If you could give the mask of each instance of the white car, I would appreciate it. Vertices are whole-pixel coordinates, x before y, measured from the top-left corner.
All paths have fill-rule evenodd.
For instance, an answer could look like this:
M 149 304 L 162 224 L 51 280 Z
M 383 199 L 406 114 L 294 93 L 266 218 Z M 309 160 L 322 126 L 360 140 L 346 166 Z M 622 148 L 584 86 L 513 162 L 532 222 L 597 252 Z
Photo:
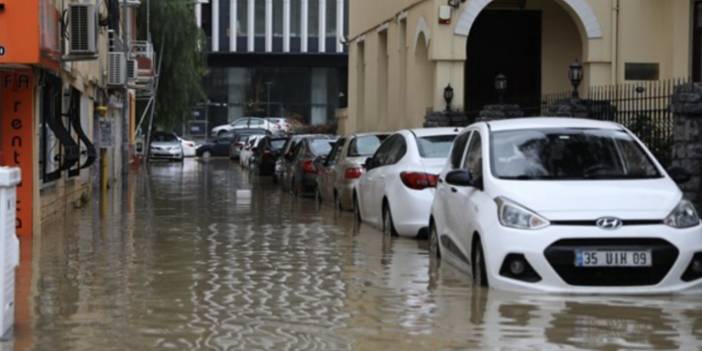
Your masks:
M 183 137 L 178 137 L 181 143 L 182 148 L 184 157 L 195 157 L 196 155 L 196 151 L 199 146 L 198 144 L 191 140 L 187 140 L 182 138 Z
M 366 172 L 359 181 L 353 193 L 353 207 L 357 219 L 381 228 L 386 235 L 418 236 L 425 233 L 428 225 L 429 216 L 438 174 L 444 165 L 453 141 L 459 130 L 455 128 L 428 128 L 426 129 L 401 130 L 386 139 L 376 151 L 365 163 Z
M 251 135 L 247 140 L 243 148 L 240 153 L 239 158 L 240 165 L 245 168 L 248 168 L 250 165 L 250 160 L 254 153 L 254 148 L 258 147 L 260 141 L 267 135 Z
M 685 200 L 675 182 L 689 181 L 689 174 L 679 168 L 672 168 L 669 175 L 642 143 L 629 131 L 619 124 L 588 120 L 552 118 L 528 118 L 477 123 L 465 129 L 456 139 L 450 158 L 440 176 L 430 222 L 430 249 L 433 255 L 441 257 L 472 275 L 475 284 L 499 289 L 555 293 L 618 294 L 654 294 L 698 290 L 702 287 L 702 227 L 694 206 Z
M 250 117 L 244 117 L 240 118 L 229 124 L 221 125 L 216 127 L 211 130 L 211 135 L 214 136 L 219 137 L 231 132 L 237 129 L 264 129 L 272 132 L 273 133 L 276 127 L 273 123 L 264 118 Z

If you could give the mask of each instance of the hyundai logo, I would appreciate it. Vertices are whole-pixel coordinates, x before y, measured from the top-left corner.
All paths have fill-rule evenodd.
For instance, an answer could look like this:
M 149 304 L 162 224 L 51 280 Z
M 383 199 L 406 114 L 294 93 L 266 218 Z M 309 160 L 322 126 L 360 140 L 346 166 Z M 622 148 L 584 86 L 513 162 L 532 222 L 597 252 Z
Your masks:
M 606 230 L 615 230 L 620 228 L 623 224 L 622 220 L 617 218 L 611 217 L 605 217 L 601 218 L 596 221 L 596 225 L 600 228 Z

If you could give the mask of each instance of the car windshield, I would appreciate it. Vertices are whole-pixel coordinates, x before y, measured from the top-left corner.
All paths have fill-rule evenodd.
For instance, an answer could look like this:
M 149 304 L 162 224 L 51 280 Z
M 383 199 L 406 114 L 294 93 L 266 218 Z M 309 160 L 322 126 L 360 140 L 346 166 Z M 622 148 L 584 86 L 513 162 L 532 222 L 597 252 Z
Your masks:
M 282 150 L 286 143 L 287 139 L 273 139 L 270 141 L 271 149 L 276 150 Z
M 353 157 L 369 156 L 374 154 L 377 149 L 380 145 L 387 137 L 387 135 L 369 135 L 367 136 L 361 136 L 354 139 L 350 143 L 348 152 L 348 156 Z
M 167 133 L 155 133 L 152 138 L 152 142 L 174 142 L 178 141 L 177 137 L 173 134 Z
M 535 180 L 633 179 L 658 178 L 662 175 L 641 146 L 633 137 L 623 130 L 581 129 L 545 129 L 541 130 L 517 130 L 496 132 L 492 133 L 492 148 L 491 167 L 495 176 L 504 179 Z
M 332 147 L 331 142 L 334 142 L 330 139 L 312 139 L 309 143 L 310 148 L 311 152 L 315 155 L 325 155 L 330 152 Z
M 417 143 L 420 154 L 422 158 L 447 158 L 456 135 L 441 135 L 421 137 L 417 138 Z

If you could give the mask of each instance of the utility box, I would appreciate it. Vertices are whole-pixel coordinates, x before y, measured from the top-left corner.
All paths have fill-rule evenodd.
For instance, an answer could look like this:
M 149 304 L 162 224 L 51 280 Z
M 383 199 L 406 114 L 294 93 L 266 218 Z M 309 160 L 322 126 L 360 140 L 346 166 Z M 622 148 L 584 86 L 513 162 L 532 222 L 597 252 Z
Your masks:
M 0 281 L 2 285 L 0 293 L 0 331 L 1 339 L 7 339 L 10 335 L 14 324 L 15 304 L 15 273 L 16 269 L 19 264 L 19 241 L 16 235 L 16 188 L 21 181 L 21 173 L 19 168 L 0 167 Z

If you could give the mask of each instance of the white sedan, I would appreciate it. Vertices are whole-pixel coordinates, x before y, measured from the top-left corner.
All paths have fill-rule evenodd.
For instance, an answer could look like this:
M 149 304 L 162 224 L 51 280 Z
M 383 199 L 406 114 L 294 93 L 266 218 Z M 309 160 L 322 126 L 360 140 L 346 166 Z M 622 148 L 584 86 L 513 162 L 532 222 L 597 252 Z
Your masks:
M 353 194 L 353 202 L 356 218 L 383 229 L 384 233 L 389 235 L 418 236 L 425 233 L 428 223 L 431 204 L 433 199 L 437 176 L 444 164 L 454 139 L 459 130 L 455 128 L 430 128 L 426 129 L 402 130 L 387 138 L 365 164 L 366 172 L 358 183 Z
M 191 140 L 187 140 L 180 137 L 178 137 L 181 143 L 182 148 L 184 157 L 195 157 L 196 155 L 196 151 L 199 146 L 201 146 Z
M 432 211 L 430 237 L 430 251 L 471 274 L 476 285 L 489 286 L 503 290 L 523 290 L 539 292 L 602 294 L 655 294 L 686 291 L 700 291 L 702 287 L 702 227 L 694 206 L 685 200 L 675 182 L 689 181 L 689 174 L 680 168 L 664 169 L 640 141 L 620 124 L 588 120 L 549 118 L 531 118 L 477 123 L 465 129 L 456 139 L 449 161 L 441 173 Z

